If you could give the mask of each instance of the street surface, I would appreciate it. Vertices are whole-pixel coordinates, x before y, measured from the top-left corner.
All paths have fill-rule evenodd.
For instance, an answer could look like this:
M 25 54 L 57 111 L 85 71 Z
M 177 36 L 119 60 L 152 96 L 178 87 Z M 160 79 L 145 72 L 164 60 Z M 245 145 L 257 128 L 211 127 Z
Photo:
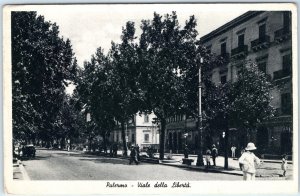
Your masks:
M 180 181 L 189 180 L 242 180 L 241 176 L 230 175 L 219 173 L 209 173 L 197 171 L 193 171 L 188 169 L 162 165 L 145 163 L 141 163 L 138 165 L 133 164 L 129 165 L 129 161 L 125 159 L 102 157 L 84 154 L 80 152 L 71 152 L 56 150 L 37 149 L 36 154 L 36 158 L 22 161 L 30 179 L 33 180 L 182 180 Z

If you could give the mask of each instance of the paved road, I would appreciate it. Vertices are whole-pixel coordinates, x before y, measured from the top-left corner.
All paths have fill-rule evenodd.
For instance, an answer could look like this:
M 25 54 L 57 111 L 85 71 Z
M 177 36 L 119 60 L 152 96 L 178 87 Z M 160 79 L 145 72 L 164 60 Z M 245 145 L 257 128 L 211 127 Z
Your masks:
M 154 164 L 142 163 L 138 165 L 128 165 L 128 160 L 114 158 L 100 157 L 73 152 L 38 149 L 36 153 L 36 158 L 34 159 L 23 161 L 24 166 L 31 180 L 182 180 L 180 181 L 189 180 L 241 180 L 242 176 L 237 176 L 218 173 L 209 173 L 197 171 L 192 171 L 188 169 L 174 167 Z

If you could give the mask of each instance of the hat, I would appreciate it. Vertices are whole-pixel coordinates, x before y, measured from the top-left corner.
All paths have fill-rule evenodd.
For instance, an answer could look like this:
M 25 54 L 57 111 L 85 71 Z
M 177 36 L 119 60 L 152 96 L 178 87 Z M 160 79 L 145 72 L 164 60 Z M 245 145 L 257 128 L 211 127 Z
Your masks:
M 256 148 L 254 144 L 255 143 L 250 143 L 252 142 L 248 143 L 246 148 L 244 149 L 247 150 L 255 150 Z

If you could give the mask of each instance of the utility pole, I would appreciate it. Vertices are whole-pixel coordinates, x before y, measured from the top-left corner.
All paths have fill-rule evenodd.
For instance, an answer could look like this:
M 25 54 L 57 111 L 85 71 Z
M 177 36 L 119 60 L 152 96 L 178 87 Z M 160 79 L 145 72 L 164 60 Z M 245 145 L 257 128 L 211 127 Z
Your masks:
M 201 67 L 203 62 L 203 58 L 198 56 L 197 59 L 198 57 L 200 61 L 199 70 L 199 86 L 198 84 L 199 92 L 199 108 L 198 121 L 197 125 L 198 125 L 199 139 L 199 149 L 197 161 L 196 165 L 199 166 L 204 166 L 203 157 L 202 150 L 203 152 L 202 143 L 202 137 L 203 133 L 202 126 L 202 106 L 201 108 L 202 100 L 201 101 L 202 93 L 201 95 L 202 87 L 201 71 Z

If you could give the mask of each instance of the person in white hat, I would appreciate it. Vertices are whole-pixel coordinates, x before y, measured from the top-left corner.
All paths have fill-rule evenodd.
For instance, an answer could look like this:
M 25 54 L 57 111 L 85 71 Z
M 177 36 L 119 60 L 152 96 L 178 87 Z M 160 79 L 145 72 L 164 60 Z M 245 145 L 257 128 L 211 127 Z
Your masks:
M 255 144 L 250 142 L 245 149 L 245 151 L 241 156 L 239 159 L 239 162 L 242 166 L 243 176 L 243 180 L 255 180 L 255 175 L 256 171 L 255 166 L 255 162 L 258 166 L 261 162 L 260 159 L 254 155 L 253 151 L 256 150 Z

